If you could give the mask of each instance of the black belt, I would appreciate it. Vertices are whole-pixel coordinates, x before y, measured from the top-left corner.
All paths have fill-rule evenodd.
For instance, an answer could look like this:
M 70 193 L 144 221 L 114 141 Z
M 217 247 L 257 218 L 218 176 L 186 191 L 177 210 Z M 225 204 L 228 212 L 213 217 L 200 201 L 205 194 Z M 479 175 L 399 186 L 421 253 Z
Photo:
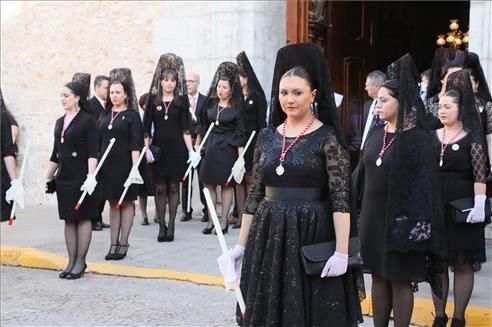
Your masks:
M 266 186 L 265 191 L 265 200 L 282 201 L 317 201 L 322 200 L 323 193 L 321 188 L 298 188 L 276 187 L 272 187 Z

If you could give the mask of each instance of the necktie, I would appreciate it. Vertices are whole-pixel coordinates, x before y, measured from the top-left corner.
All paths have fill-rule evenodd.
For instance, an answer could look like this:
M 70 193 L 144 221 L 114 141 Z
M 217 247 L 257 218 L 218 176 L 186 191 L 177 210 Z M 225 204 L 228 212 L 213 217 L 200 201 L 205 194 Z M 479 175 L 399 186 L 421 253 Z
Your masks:
M 104 100 L 103 103 L 103 108 L 105 111 L 106 107 L 106 100 Z
M 192 97 L 191 100 L 191 108 L 193 113 L 195 113 L 196 107 L 196 97 Z

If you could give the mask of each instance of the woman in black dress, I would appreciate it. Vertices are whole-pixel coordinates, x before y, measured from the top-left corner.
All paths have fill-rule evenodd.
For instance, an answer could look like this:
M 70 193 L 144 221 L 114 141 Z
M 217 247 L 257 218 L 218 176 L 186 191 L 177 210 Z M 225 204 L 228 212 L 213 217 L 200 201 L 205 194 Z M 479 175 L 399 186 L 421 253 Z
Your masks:
M 138 111 L 138 107 L 131 71 L 125 68 L 111 70 L 110 75 L 109 92 L 107 102 L 107 109 L 101 115 L 98 121 L 98 127 L 102 138 L 101 155 L 105 152 L 112 137 L 116 140 L 100 171 L 102 186 L 102 197 L 110 203 L 111 246 L 105 260 L 120 260 L 125 257 L 129 246 L 128 239 L 133 223 L 135 212 L 134 202 L 137 198 L 139 186 L 134 184 L 143 184 L 143 180 L 140 175 L 137 164 L 140 153 L 143 147 L 142 125 Z M 116 206 L 127 184 L 129 188 L 120 207 Z
M 233 228 L 239 228 L 241 225 L 241 220 L 247 191 L 251 185 L 252 174 L 253 156 L 256 141 L 261 130 L 266 127 L 266 114 L 267 104 L 265 94 L 251 65 L 244 51 L 237 55 L 236 60 L 239 67 L 239 77 L 242 90 L 242 100 L 241 109 L 244 122 L 246 140 L 251 135 L 252 131 L 256 132 L 255 136 L 249 147 L 249 150 L 244 154 L 245 170 L 244 181 L 235 185 L 237 214 L 238 219 Z
M 393 309 L 394 326 L 409 326 L 413 308 L 413 292 L 411 283 L 423 282 L 431 272 L 434 277 L 438 271 L 427 271 L 427 258 L 442 258 L 443 251 L 438 245 L 437 237 L 441 235 L 439 217 L 436 204 L 437 184 L 437 172 L 433 159 L 430 134 L 419 126 L 426 113 L 418 89 L 419 76 L 412 57 L 408 54 L 388 66 L 385 81 L 378 92 L 376 109 L 381 120 L 386 121 L 386 125 L 374 129 L 367 138 L 359 165 L 356 171 L 364 178 L 359 230 L 361 245 L 361 253 L 365 270 L 372 274 L 372 304 L 375 326 L 387 326 Z
M 209 126 L 213 122 L 214 126 L 204 146 L 204 154 L 199 173 L 199 179 L 210 192 L 215 207 L 217 200 L 217 186 L 221 186 L 222 206 L 221 228 L 224 234 L 228 232 L 228 215 L 232 204 L 233 194 L 233 187 L 225 184 L 238 157 L 242 153 L 245 142 L 244 137 L 244 124 L 240 104 L 241 92 L 237 65 L 231 62 L 223 62 L 218 67 L 208 93 L 206 101 L 201 112 L 200 124 L 196 144 L 196 148 L 200 144 Z M 203 234 L 210 234 L 213 229 L 213 222 L 210 218 L 207 225 L 203 230 Z
M 473 264 L 486 262 L 484 230 L 486 191 L 486 153 L 479 115 L 476 106 L 469 75 L 465 70 L 452 73 L 448 76 L 444 95 L 439 100 L 439 117 L 444 127 L 434 132 L 434 153 L 435 163 L 439 162 L 439 175 L 448 249 L 448 265 L 454 267 L 454 311 L 451 327 L 465 326 L 465 311 L 473 290 L 474 279 Z M 445 311 L 447 300 L 449 284 L 449 279 L 447 268 L 443 275 L 443 299 L 433 296 L 436 313 L 435 326 L 446 326 L 447 318 Z M 474 205 L 468 215 L 465 222 L 456 222 L 455 210 L 448 202 L 472 197 Z
M 335 105 L 327 63 L 317 46 L 308 43 L 290 45 L 280 49 L 277 55 L 272 88 L 272 103 L 270 127 L 261 131 L 255 148 L 253 164 L 253 182 L 248 194 L 238 244 L 228 253 L 238 266 L 242 261 L 242 270 L 240 286 L 246 302 L 245 318 L 236 315 L 240 326 L 355 326 L 362 321 L 357 284 L 351 269 L 347 269 L 349 233 L 350 229 L 349 196 L 350 165 L 348 154 L 343 141 L 338 112 Z M 336 240 L 336 252 L 327 261 L 321 274 L 317 276 L 307 276 L 301 262 L 300 246 Z M 313 116 L 311 108 L 315 100 L 319 105 L 319 118 Z
M 139 167 L 142 176 L 144 180 L 144 184 L 141 185 L 138 196 L 140 208 L 142 216 L 142 220 L 141 225 L 149 225 L 147 210 L 147 202 L 149 196 L 154 197 L 154 204 L 155 202 L 155 186 L 152 180 L 149 167 L 146 158 L 143 158 L 142 162 Z M 139 112 L 142 123 L 143 121 L 145 111 L 145 107 L 148 96 L 148 92 L 139 97 L 139 104 L 140 108 Z M 154 216 L 154 221 L 157 217 L 155 211 Z
M 435 51 L 431 67 L 430 77 L 427 88 L 426 97 L 424 103 L 427 113 L 427 117 L 422 125 L 428 130 L 434 130 L 442 127 L 442 125 L 439 121 L 438 116 L 438 108 L 439 97 L 442 96 L 446 87 L 445 83 L 448 75 L 453 72 L 463 69 L 466 59 L 466 54 L 460 50 L 452 48 L 439 48 Z
M 92 224 L 91 219 L 97 212 L 98 198 L 93 192 L 97 183 L 94 174 L 97 165 L 99 152 L 99 142 L 98 135 L 94 132 L 96 128 L 96 122 L 92 115 L 87 112 L 87 97 L 89 93 L 89 83 L 81 83 L 82 79 L 78 81 L 67 83 L 63 88 L 60 95 L 62 106 L 66 113 L 56 121 L 54 131 L 54 145 L 48 168 L 47 180 L 55 180 L 59 218 L 65 221 L 65 240 L 69 257 L 67 267 L 59 274 L 59 278 L 76 279 L 82 277 L 86 268 L 86 256 L 90 245 L 92 233 Z M 88 193 L 79 210 L 75 210 L 76 205 L 84 190 Z M 90 81 L 90 75 L 85 74 L 85 79 Z M 56 169 L 58 171 L 55 178 L 54 176 Z
M 11 117 L 8 112 L 0 88 L 0 101 L 1 123 L 1 152 L 2 156 L 1 167 L 1 199 L 0 222 L 9 221 L 13 203 L 12 200 L 23 206 L 24 199 L 23 194 L 23 186 L 17 178 L 16 169 L 16 160 L 17 148 L 12 134 L 11 123 Z M 6 200 L 7 191 L 13 195 L 9 196 L 9 200 Z
M 145 143 L 148 148 L 152 137 L 152 147 L 157 147 L 160 151 L 159 157 L 155 158 L 151 150 L 147 150 L 147 160 L 150 164 L 152 178 L 156 188 L 156 209 L 160 227 L 157 242 L 172 242 L 174 239 L 176 215 L 179 203 L 179 184 L 186 170 L 187 159 L 195 154 L 192 144 L 190 131 L 188 108 L 189 108 L 184 67 L 182 59 L 171 52 L 160 57 L 149 92 L 144 117 L 144 133 Z M 166 203 L 169 203 L 169 222 L 167 227 L 165 217 Z M 153 135 L 151 132 L 152 124 L 154 128 Z

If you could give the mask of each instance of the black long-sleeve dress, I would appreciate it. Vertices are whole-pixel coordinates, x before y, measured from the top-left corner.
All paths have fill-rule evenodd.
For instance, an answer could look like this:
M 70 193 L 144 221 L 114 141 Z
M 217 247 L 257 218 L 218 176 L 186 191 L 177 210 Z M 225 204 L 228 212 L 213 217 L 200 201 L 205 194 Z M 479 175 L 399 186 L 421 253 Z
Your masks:
M 224 108 L 220 107 L 220 113 L 218 119 L 219 125 L 215 124 L 209 136 L 204 145 L 204 153 L 200 164 L 199 177 L 200 181 L 205 184 L 218 185 L 225 185 L 234 164 L 238 157 L 238 147 L 245 146 L 244 125 L 241 109 L 237 108 Z M 202 114 L 203 119 L 200 123 L 199 129 L 202 137 L 203 138 L 211 122 L 216 122 L 217 118 L 217 106 L 208 107 L 206 114 Z
M 99 137 L 96 132 L 96 121 L 92 115 L 84 111 L 79 111 L 67 127 L 63 136 L 64 142 L 61 142 L 61 135 L 65 116 L 60 117 L 56 122 L 54 132 L 54 145 L 50 161 L 58 164 L 58 172 L 55 179 L 57 199 L 58 203 L 59 218 L 63 220 L 72 221 L 90 219 L 97 215 L 98 198 L 95 193 L 86 196 L 79 210 L 75 210 L 75 206 L 83 192 L 79 189 L 87 178 L 88 170 L 88 158 L 98 158 L 99 154 Z
M 102 199 L 110 201 L 118 201 L 124 190 L 124 184 L 133 166 L 132 155 L 132 151 L 141 151 L 143 147 L 143 137 L 141 120 L 138 112 L 130 109 L 126 109 L 118 114 L 112 123 L 112 129 L 108 128 L 111 118 L 111 109 L 102 113 L 98 121 L 98 127 L 102 138 L 101 157 L 106 150 L 111 139 L 117 139 L 100 170 L 100 177 L 102 184 Z M 137 199 L 139 189 L 139 185 L 132 184 L 123 200 L 126 201 L 133 201 Z
M 247 140 L 253 131 L 256 131 L 255 137 L 254 137 L 248 150 L 244 156 L 246 173 L 250 173 L 253 166 L 253 162 L 254 150 L 257 139 L 259 134 L 262 129 L 266 127 L 266 112 L 267 106 L 266 102 L 260 100 L 258 96 L 254 94 L 249 95 L 243 99 L 242 107 L 244 121 L 245 131 L 245 139 Z
M 365 174 L 364 189 L 361 207 L 361 214 L 359 224 L 359 235 L 361 243 L 361 254 L 364 264 L 365 271 L 379 276 L 387 280 L 407 282 L 420 282 L 425 280 L 425 254 L 421 252 L 410 251 L 412 252 L 389 251 L 387 241 L 387 217 L 390 171 L 391 164 L 395 159 L 396 142 L 385 151 L 381 165 L 377 167 L 376 163 L 383 144 L 384 128 L 378 128 L 367 138 L 364 148 L 364 152 L 362 157 Z M 396 134 L 388 132 L 386 144 L 389 144 Z
M 238 323 L 242 326 L 356 326 L 361 317 L 358 290 L 350 270 L 343 276 L 324 278 L 307 276 L 302 267 L 299 248 L 304 245 L 335 240 L 335 232 L 332 212 L 349 212 L 349 193 L 350 165 L 347 151 L 338 143 L 333 127 L 323 126 L 303 136 L 289 151 L 283 164 L 285 171 L 281 177 L 276 174 L 282 145 L 282 135 L 274 128 L 263 129 L 258 138 L 254 154 L 253 183 L 246 202 L 245 213 L 254 215 L 245 251 L 240 286 L 246 302 L 246 316 L 244 320 L 237 314 Z M 272 199 L 268 197 L 269 188 L 301 188 L 306 191 L 315 189 L 321 192 L 321 200 L 291 201 Z M 293 142 L 294 138 L 287 138 L 287 143 Z
M 154 182 L 165 180 L 180 181 L 186 170 L 186 163 L 188 156 L 188 152 L 183 137 L 184 134 L 189 134 L 189 110 L 186 104 L 187 102 L 182 99 L 173 99 L 171 103 L 162 101 L 157 105 L 151 102 L 148 108 L 145 109 L 143 126 L 144 132 L 144 137 L 151 137 L 153 145 L 160 147 L 161 155 L 159 160 L 150 164 L 151 172 Z M 166 104 L 170 106 L 166 115 L 165 108 Z M 154 126 L 154 132 L 152 136 L 151 132 L 152 123 Z
M 459 261 L 473 264 L 476 263 L 486 262 L 485 249 L 484 223 L 462 223 L 456 224 L 454 218 L 453 209 L 448 202 L 474 196 L 474 183 L 486 183 L 486 156 L 482 145 L 475 143 L 472 139 L 471 135 L 467 134 L 466 136 L 450 144 L 446 148 L 443 159 L 443 166 L 439 168 L 439 177 L 446 231 L 449 264 L 453 266 L 455 262 Z M 440 159 L 441 143 L 435 131 L 433 136 L 436 165 Z
M 7 203 L 5 199 L 6 191 L 10 188 L 10 184 L 11 180 L 5 165 L 4 158 L 11 156 L 15 158 L 16 154 L 17 148 L 13 142 L 11 131 L 11 121 L 8 115 L 5 111 L 1 111 L 1 177 L 1 206 L 0 221 L 8 221 L 12 208 L 12 204 Z

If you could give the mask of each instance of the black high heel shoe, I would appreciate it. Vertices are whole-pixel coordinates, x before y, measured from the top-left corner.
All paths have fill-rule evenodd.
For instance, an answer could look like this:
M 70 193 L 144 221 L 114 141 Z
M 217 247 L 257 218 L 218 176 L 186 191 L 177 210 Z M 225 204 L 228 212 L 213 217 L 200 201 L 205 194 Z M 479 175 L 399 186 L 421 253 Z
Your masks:
M 129 247 L 129 244 L 123 245 L 121 243 L 116 254 L 114 260 L 120 260 L 126 257 L 127 252 Z M 123 248 L 123 251 L 119 251 L 122 250 Z
M 119 244 L 111 244 L 108 254 L 105 256 L 105 260 L 115 260 L 115 254 L 118 252 L 119 248 Z
M 87 267 L 87 264 L 85 264 L 82 270 L 78 273 L 71 273 L 73 272 L 68 273 L 66 278 L 67 280 L 71 280 L 78 279 L 84 276 L 85 271 Z
M 71 273 L 64 270 L 63 271 L 59 273 L 58 277 L 62 279 L 66 279 L 67 277 L 67 276 Z
M 167 230 L 168 230 L 167 226 L 165 226 L 162 228 L 160 227 L 158 236 L 157 237 L 157 241 L 160 242 L 165 242 L 166 240 Z
M 214 226 L 210 226 L 212 227 L 205 227 L 202 231 L 203 234 L 211 234 L 213 229 L 214 229 Z
M 228 232 L 229 224 L 224 228 L 220 228 L 222 229 L 222 233 L 225 234 L 229 233 Z M 214 232 L 215 236 L 217 234 L 215 230 Z

